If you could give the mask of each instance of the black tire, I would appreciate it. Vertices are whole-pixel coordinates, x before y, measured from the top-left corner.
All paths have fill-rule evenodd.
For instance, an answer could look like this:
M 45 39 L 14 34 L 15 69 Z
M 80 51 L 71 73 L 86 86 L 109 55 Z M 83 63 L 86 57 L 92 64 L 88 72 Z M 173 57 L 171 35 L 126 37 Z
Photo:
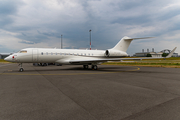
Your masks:
M 20 67 L 19 72 L 23 72 L 24 70 L 25 69 L 21 68 Z
M 92 70 L 94 70 L 94 65 L 92 65 Z
M 83 65 L 84 70 L 85 69 L 88 69 L 88 65 Z
M 97 65 L 92 65 L 92 70 L 97 70 L 98 69 Z
M 97 70 L 98 69 L 97 65 L 94 65 L 94 70 Z

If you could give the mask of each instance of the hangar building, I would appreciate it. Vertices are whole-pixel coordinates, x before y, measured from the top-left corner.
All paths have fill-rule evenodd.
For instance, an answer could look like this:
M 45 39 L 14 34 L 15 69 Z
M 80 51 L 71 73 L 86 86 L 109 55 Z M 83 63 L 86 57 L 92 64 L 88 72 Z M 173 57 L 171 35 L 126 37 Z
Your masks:
M 0 59 L 3 59 L 8 56 L 12 54 L 13 53 L 0 53 Z
M 162 57 L 162 54 L 165 53 L 169 53 L 172 51 L 168 49 L 165 49 L 159 52 L 154 52 L 154 48 L 153 47 L 152 52 L 149 52 L 149 49 L 147 49 L 147 52 L 144 52 L 144 49 L 142 49 L 142 52 L 137 53 L 136 52 L 134 56 L 141 57 L 145 57 L 149 54 L 151 54 L 152 57 Z M 178 57 L 178 53 L 173 53 L 172 57 Z
M 145 53 L 143 48 L 142 52 L 137 53 L 136 52 L 134 56 L 141 57 L 145 57 L 149 54 L 151 54 L 152 57 L 162 57 L 163 52 L 154 52 L 154 49 L 152 49 L 152 52 L 149 52 L 149 49 L 147 49 L 147 53 L 146 51 Z

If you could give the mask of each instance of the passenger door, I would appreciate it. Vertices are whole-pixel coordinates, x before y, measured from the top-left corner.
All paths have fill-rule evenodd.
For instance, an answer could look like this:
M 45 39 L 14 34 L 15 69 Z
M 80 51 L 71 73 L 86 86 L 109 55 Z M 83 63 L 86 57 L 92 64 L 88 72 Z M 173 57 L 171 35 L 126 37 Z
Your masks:
M 37 49 L 33 49 L 32 54 L 33 52 L 32 56 L 33 62 L 37 62 L 38 60 L 38 50 Z

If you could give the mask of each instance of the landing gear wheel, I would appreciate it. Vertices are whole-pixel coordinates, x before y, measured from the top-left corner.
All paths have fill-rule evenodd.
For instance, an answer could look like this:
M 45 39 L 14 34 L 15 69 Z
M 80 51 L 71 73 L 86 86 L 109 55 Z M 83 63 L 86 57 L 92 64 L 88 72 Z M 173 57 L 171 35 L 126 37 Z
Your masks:
M 92 68 L 93 71 L 94 69 L 94 65 L 93 64 L 91 68 Z
M 23 72 L 24 70 L 25 69 L 21 68 L 20 67 L 19 72 Z
M 88 65 L 83 65 L 84 70 L 85 69 L 88 69 Z
M 94 65 L 94 70 L 97 70 L 98 69 L 97 65 Z
M 97 70 L 98 69 L 97 65 L 92 65 L 92 70 Z
M 24 70 L 22 66 L 22 63 L 19 64 L 20 67 L 19 72 L 23 72 Z

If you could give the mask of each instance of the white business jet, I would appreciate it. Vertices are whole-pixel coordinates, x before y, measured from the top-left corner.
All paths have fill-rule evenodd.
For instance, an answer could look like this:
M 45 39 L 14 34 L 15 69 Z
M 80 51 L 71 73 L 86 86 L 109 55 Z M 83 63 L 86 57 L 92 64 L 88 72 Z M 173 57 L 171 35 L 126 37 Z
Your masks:
M 151 37 L 141 38 L 131 38 L 124 36 L 113 48 L 105 50 L 91 50 L 71 49 L 59 49 L 39 48 L 28 48 L 20 50 L 18 53 L 15 53 L 5 58 L 4 60 L 12 62 L 20 63 L 20 67 L 19 71 L 21 72 L 24 71 L 23 66 L 22 68 L 22 63 L 56 63 L 68 65 L 68 64 L 73 65 L 83 65 L 84 69 L 88 69 L 88 66 L 91 65 L 93 70 L 97 70 L 98 69 L 97 65 L 103 63 L 103 62 L 112 61 L 128 60 L 141 59 L 155 59 L 153 58 L 123 58 L 128 56 L 128 54 L 126 52 L 132 40 L 139 39 L 146 39 Z M 171 56 L 174 52 L 176 48 L 175 47 L 172 51 L 166 58 L 171 57 Z

